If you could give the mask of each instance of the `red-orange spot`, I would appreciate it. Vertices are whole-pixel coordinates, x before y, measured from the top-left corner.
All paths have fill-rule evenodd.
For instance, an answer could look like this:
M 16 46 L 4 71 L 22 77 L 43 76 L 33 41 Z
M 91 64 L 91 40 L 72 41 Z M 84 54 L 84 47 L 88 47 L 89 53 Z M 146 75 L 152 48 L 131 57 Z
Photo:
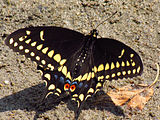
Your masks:
M 65 90 L 69 90 L 70 86 L 69 82 L 68 84 L 67 82 L 64 86 L 64 90 L 67 91 Z
M 77 86 L 73 84 L 72 86 L 71 84 L 70 90 L 71 92 L 75 91 L 76 87 Z

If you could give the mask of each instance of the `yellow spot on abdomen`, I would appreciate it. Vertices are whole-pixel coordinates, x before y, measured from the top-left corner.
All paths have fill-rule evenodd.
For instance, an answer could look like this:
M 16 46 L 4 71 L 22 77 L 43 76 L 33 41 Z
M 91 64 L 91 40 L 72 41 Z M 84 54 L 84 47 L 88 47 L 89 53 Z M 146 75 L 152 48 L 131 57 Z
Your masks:
M 14 44 L 14 47 L 17 47 L 18 45 L 18 43 L 16 41 Z
M 18 40 L 22 42 L 24 39 L 23 35 L 22 37 L 18 38 L 20 39 Z

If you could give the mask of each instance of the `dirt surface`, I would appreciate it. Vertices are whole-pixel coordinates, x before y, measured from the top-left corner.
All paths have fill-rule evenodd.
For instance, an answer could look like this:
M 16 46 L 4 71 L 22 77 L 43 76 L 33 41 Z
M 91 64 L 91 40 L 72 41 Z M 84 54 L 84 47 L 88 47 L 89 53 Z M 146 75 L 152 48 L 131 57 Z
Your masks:
M 83 1 L 83 5 L 86 6 L 86 11 L 79 0 L 40 0 L 42 1 L 34 0 L 0 0 L 0 120 L 65 120 L 74 119 L 74 108 L 66 99 L 58 103 L 50 104 L 54 99 L 50 99 L 48 103 L 39 107 L 37 105 L 42 97 L 44 89 L 44 82 L 39 71 L 37 71 L 36 64 L 19 54 L 14 52 L 7 46 L 4 43 L 5 38 L 11 33 L 18 29 L 30 26 L 58 26 L 68 28 L 87 34 L 97 25 L 117 11 L 117 14 L 113 16 L 97 28 L 100 36 L 104 37 L 117 39 L 131 47 L 141 56 L 144 64 L 144 71 L 142 76 L 131 79 L 125 79 L 106 83 L 103 89 L 106 93 L 110 85 L 119 86 L 142 83 L 150 84 L 154 81 L 156 74 L 156 67 L 155 63 L 160 63 L 160 0 L 127 0 L 123 1 L 109 0 L 101 0 Z M 154 95 L 149 102 L 148 102 L 143 110 L 136 110 L 130 109 L 125 105 L 121 107 L 115 106 L 111 103 L 102 101 L 103 104 L 94 104 L 97 98 L 95 97 L 87 102 L 84 106 L 79 117 L 79 120 L 116 120 L 125 119 L 139 120 L 143 119 L 148 120 L 160 120 L 160 82 L 157 82 L 154 87 Z

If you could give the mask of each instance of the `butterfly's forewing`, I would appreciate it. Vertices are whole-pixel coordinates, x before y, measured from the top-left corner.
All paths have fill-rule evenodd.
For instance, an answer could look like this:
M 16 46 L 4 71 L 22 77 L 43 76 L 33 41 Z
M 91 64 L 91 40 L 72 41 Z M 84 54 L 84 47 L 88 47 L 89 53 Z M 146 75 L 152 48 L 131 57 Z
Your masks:
M 72 55 L 81 47 L 81 44 L 83 44 L 83 39 L 84 35 L 78 32 L 64 28 L 56 27 L 32 27 L 28 28 L 20 29 L 8 36 L 6 40 L 6 44 L 15 51 L 27 56 L 28 57 L 37 62 L 39 66 L 40 65 L 44 68 L 57 69 L 58 66 L 65 64 L 65 63 L 70 57 Z
M 95 43 L 93 54 L 94 62 L 94 70 L 97 74 L 98 80 L 110 80 L 114 79 L 123 78 L 134 77 L 141 74 L 143 70 L 143 65 L 141 60 L 138 54 L 132 49 L 119 41 L 111 39 L 105 38 L 100 38 L 102 39 L 98 39 Z

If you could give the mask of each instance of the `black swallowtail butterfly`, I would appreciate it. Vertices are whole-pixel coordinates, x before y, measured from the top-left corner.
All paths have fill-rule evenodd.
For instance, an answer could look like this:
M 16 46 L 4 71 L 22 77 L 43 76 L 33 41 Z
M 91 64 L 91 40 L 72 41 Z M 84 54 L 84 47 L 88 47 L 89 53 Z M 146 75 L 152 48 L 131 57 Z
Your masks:
M 46 81 L 47 91 L 46 97 L 47 95 L 52 94 L 59 96 L 67 92 L 71 97 L 71 100 L 77 101 L 78 110 L 77 108 L 78 113 L 83 102 L 89 97 L 90 97 L 102 88 L 105 80 L 109 80 L 121 78 L 133 77 L 141 74 L 143 69 L 143 65 L 141 60 L 138 54 L 132 49 L 126 45 L 116 40 L 107 38 L 97 38 L 98 34 L 96 30 L 92 30 L 90 34 L 86 36 L 78 32 L 69 29 L 58 27 L 30 27 L 28 28 L 20 29 L 8 36 L 6 40 L 6 44 L 15 51 L 25 55 L 30 58 L 34 61 L 36 61 L 43 73 L 43 79 Z

